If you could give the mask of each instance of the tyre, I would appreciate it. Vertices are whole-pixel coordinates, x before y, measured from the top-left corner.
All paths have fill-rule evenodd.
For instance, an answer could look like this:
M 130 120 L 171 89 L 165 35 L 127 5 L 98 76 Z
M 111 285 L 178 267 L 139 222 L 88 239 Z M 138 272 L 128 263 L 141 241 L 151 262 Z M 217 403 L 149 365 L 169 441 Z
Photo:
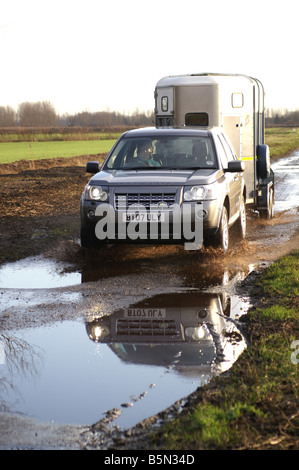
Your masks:
M 269 177 L 271 172 L 270 163 L 270 154 L 268 145 L 259 145 L 257 148 L 257 173 L 259 178 L 264 179 L 268 178 Z
M 239 238 L 244 239 L 245 239 L 246 235 L 246 207 L 245 203 L 244 196 L 241 197 L 240 208 L 240 215 L 236 222 L 235 227 L 236 225 L 236 234 Z
M 99 241 L 96 236 L 95 233 L 95 227 L 91 226 L 92 227 L 89 227 L 85 225 L 81 225 L 80 235 L 81 247 L 84 248 L 98 248 L 100 245 Z
M 228 251 L 229 247 L 229 235 L 228 218 L 228 214 L 225 205 L 222 209 L 221 219 L 219 228 L 216 237 L 216 242 L 217 246 L 221 248 L 221 250 L 225 253 Z
M 270 188 L 268 193 L 267 208 L 267 209 L 260 210 L 260 216 L 265 219 L 268 220 L 270 220 L 274 215 L 274 193 L 273 188 Z

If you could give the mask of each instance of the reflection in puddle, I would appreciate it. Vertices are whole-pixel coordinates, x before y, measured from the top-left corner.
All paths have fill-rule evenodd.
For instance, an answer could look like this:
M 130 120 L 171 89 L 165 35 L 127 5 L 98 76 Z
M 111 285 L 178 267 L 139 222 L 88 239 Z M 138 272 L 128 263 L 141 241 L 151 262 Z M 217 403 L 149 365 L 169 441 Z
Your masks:
M 124 428 L 131 427 L 141 420 L 161 411 L 206 383 L 214 376 L 230 368 L 246 346 L 242 333 L 238 328 L 238 316 L 246 312 L 247 305 L 237 297 L 224 297 L 219 294 L 204 294 L 191 291 L 181 294 L 159 295 L 131 307 L 91 321 L 85 325 L 79 322 L 63 322 L 51 327 L 35 328 L 8 333 L 18 338 L 19 344 L 26 344 L 26 369 L 20 373 L 20 366 L 24 361 L 20 349 L 15 356 L 12 351 L 5 350 L 5 363 L 0 366 L 2 379 L 0 383 L 0 408 L 13 412 L 19 412 L 42 421 L 53 421 L 57 423 L 93 424 L 113 409 L 120 410 L 114 423 Z
M 299 206 L 299 193 L 298 189 L 299 183 L 299 152 L 297 151 L 289 157 L 280 159 L 272 164 L 272 167 L 275 174 L 275 211 L 280 212 L 284 210 L 288 210 Z
M 30 289 L 35 289 L 64 287 L 79 284 L 81 281 L 81 274 L 77 272 L 66 272 L 68 265 L 53 260 L 40 257 L 34 258 L 27 258 L 19 261 L 6 264 L 0 267 L 0 288 L 7 288 Z
M 235 321 L 244 313 L 242 302 L 237 297 L 233 303 L 231 297 L 224 300 L 222 295 L 188 292 L 183 294 L 173 294 L 159 295 L 132 307 L 94 320 L 86 325 L 89 337 L 94 341 L 108 344 L 112 351 L 123 361 L 138 364 L 147 364 L 168 367 L 183 375 L 207 381 L 214 375 L 228 369 L 246 347 L 242 335 L 237 328 Z

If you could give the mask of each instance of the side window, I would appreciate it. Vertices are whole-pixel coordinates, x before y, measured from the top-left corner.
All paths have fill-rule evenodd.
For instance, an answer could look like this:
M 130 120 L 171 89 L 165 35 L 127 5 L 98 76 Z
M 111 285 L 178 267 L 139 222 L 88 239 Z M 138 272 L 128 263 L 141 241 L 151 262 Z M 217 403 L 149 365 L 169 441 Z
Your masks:
M 220 163 L 223 168 L 227 168 L 228 166 L 228 157 L 225 151 L 223 143 L 218 134 L 215 140 L 217 151 L 220 161 Z
M 226 153 L 228 158 L 228 161 L 233 160 L 237 159 L 236 158 L 235 151 L 234 153 L 233 149 L 231 145 L 230 146 L 227 140 L 223 134 L 221 134 L 220 137 L 224 147 Z
M 223 135 L 222 136 L 224 141 L 229 150 L 233 160 L 238 160 L 237 156 L 233 147 L 233 146 L 227 136 Z
M 115 148 L 113 153 L 110 157 L 107 163 L 107 168 L 112 169 L 117 169 L 122 168 L 125 164 L 127 162 L 128 158 L 132 153 L 130 142 L 126 139 L 122 139 L 124 140 L 120 141 L 116 148 Z

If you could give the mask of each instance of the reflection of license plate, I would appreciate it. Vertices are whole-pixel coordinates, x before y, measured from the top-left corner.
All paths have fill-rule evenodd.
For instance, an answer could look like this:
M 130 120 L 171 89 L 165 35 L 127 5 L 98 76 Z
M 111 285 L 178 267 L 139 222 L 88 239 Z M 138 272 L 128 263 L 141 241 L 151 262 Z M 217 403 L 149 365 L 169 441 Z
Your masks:
M 137 222 L 164 222 L 165 218 L 163 214 L 156 212 L 149 212 L 143 213 L 145 212 L 140 212 L 132 213 L 128 212 L 124 214 L 123 215 L 123 221 L 126 222 L 132 222 L 130 221 Z
M 136 308 L 129 308 L 124 310 L 124 316 L 127 318 L 166 318 L 166 309 L 154 308 L 150 309 Z

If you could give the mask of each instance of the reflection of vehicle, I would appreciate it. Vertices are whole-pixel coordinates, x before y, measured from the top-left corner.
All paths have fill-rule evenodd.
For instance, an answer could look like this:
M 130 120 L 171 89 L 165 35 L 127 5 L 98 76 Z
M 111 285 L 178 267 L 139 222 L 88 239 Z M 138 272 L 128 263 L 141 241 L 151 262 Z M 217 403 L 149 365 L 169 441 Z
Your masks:
M 229 139 L 220 128 L 199 129 L 164 129 L 147 128 L 127 132 L 122 135 L 111 151 L 100 170 L 98 162 L 88 162 L 87 171 L 95 174 L 88 183 L 81 198 L 81 246 L 97 246 L 100 241 L 123 241 L 170 242 L 174 243 L 184 241 L 201 244 L 203 239 L 209 242 L 213 239 L 225 252 L 228 248 L 228 230 L 235 222 L 238 226 L 240 238 L 244 238 L 246 229 L 245 198 L 246 190 L 242 174 L 244 164 L 238 160 Z
M 187 293 L 179 294 L 159 295 L 135 306 L 94 320 L 86 325 L 87 332 L 90 338 L 96 342 L 108 343 L 112 350 L 123 360 L 136 363 L 181 367 L 186 366 L 206 366 L 224 370 L 230 367 L 245 347 L 243 337 L 236 327 L 234 322 L 223 313 L 222 296 L 215 294 L 201 294 Z

